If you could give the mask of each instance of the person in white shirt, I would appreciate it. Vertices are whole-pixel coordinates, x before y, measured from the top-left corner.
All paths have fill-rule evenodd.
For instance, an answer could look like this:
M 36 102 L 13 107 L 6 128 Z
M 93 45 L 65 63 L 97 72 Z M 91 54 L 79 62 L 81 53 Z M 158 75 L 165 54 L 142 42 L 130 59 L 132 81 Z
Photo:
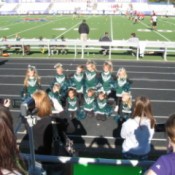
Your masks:
M 152 26 L 152 30 L 157 30 L 157 17 L 155 13 L 154 13 L 152 17 L 151 18 Z
M 136 43 L 136 46 L 131 46 L 130 49 L 132 49 L 131 52 L 132 56 L 136 56 L 137 50 L 137 48 L 139 44 L 139 39 L 136 35 L 136 33 L 131 33 L 131 36 L 128 40 L 128 42 L 134 44 L 135 45 Z
M 132 115 L 133 117 L 124 122 L 121 129 L 121 136 L 124 140 L 123 144 L 122 145 L 122 150 L 123 158 L 143 160 L 147 158 L 149 153 L 151 149 L 151 140 L 154 134 L 155 119 L 154 118 L 152 113 L 151 104 L 150 100 L 146 97 L 137 97 L 135 101 L 133 113 Z

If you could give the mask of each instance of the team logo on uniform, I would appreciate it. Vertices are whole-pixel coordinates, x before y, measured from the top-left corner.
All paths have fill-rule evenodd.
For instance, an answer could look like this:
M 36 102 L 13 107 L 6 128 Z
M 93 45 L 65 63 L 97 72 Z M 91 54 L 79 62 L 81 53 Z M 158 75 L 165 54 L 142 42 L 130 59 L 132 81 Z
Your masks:
M 106 103 L 104 103 L 98 102 L 98 105 L 100 109 L 103 109 L 106 105 Z
M 31 79 L 33 80 L 29 80 L 28 83 L 29 86 L 34 87 L 36 85 L 37 81 L 36 79 Z
M 96 74 L 92 74 L 92 76 L 90 73 L 86 73 L 87 80 L 90 81 L 95 78 Z
M 106 75 L 102 73 L 102 78 L 104 82 L 106 82 L 110 80 L 111 76 L 110 74 Z
M 76 106 L 76 101 L 69 101 L 69 104 L 72 106 Z
M 59 77 L 61 76 L 57 77 L 56 76 L 56 81 L 60 84 L 64 83 L 62 82 L 65 81 L 65 77 Z
M 83 75 L 78 75 L 74 74 L 74 79 L 75 77 L 76 81 L 81 82 L 83 78 Z
M 85 99 L 86 104 L 90 104 L 95 100 L 92 98 L 85 98 Z
M 126 83 L 126 79 L 122 80 L 124 79 L 119 79 L 118 81 L 118 85 L 121 87 Z

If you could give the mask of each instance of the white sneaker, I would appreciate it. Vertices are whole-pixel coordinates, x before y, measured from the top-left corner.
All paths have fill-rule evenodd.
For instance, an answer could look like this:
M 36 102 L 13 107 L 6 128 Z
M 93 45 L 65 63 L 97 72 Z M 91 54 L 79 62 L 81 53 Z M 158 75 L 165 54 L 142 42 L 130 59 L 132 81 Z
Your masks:
M 118 107 L 119 109 L 118 105 L 117 105 L 114 110 L 116 112 L 118 112 Z

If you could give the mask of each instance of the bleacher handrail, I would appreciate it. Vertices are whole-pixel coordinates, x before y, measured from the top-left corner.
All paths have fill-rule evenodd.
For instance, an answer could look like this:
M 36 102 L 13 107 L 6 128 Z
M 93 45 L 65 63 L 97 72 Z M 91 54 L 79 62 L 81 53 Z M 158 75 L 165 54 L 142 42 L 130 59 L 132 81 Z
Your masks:
M 70 157 L 62 156 L 44 155 L 37 155 L 36 153 L 35 158 L 38 161 L 44 162 L 61 163 L 71 163 L 88 164 L 99 164 L 122 165 L 137 166 L 149 166 L 154 163 L 154 161 L 146 160 L 142 161 L 134 160 L 116 159 L 97 158 L 93 158 L 77 157 Z M 21 153 L 21 156 L 26 160 L 30 160 L 32 155 L 28 154 Z
M 142 48 L 143 53 L 145 51 L 161 51 L 164 55 L 164 59 L 166 62 L 167 58 L 167 53 L 170 52 L 175 52 L 175 42 L 169 41 L 146 41 L 142 40 L 138 42 L 130 42 L 127 40 L 114 40 L 111 42 L 101 42 L 98 40 L 92 40 L 90 39 L 84 42 L 79 40 L 80 39 L 67 39 L 66 41 L 62 41 L 59 39 L 56 40 L 52 39 L 44 39 L 41 41 L 38 39 L 21 39 L 20 41 L 16 41 L 16 40 L 12 38 L 13 39 L 9 39 L 6 41 L 1 41 L 0 43 L 0 47 L 2 47 L 6 45 L 16 45 L 21 46 L 23 51 L 23 55 L 25 54 L 24 51 L 24 46 L 28 45 L 33 46 L 39 47 L 40 49 L 43 44 L 48 50 L 48 55 L 50 56 L 51 47 L 56 45 L 59 46 L 63 45 L 67 47 L 68 50 L 70 48 L 75 50 L 75 59 L 76 57 L 78 48 L 79 50 L 81 49 L 82 58 L 84 58 L 84 54 L 85 50 L 96 49 L 101 49 L 102 46 L 108 46 L 109 48 L 109 59 L 111 59 L 111 52 L 114 50 L 131 50 L 133 46 L 135 49 L 136 47 L 136 59 L 139 60 L 139 56 L 141 48 Z

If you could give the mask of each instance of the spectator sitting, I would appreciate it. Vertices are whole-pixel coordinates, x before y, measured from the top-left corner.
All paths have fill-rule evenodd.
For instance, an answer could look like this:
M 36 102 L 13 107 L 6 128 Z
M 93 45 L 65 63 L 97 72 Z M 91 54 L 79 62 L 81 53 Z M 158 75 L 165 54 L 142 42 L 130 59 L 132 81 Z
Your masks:
M 26 175 L 27 173 L 27 171 L 25 171 L 24 164 L 21 158 L 20 157 L 18 147 L 17 149 L 16 137 L 14 133 L 13 128 L 12 117 L 9 111 L 9 110 L 4 107 L 0 106 L 0 148 L 0 174 L 3 175 Z
M 175 156 L 175 114 L 172 114 L 167 121 L 165 125 L 166 131 L 168 138 L 169 145 L 168 146 L 168 154 L 161 156 L 151 167 L 145 174 L 146 175 L 171 175 L 175 174 L 175 168 L 174 164 Z
M 104 36 L 99 39 L 100 42 L 111 42 L 111 38 L 109 36 L 108 32 L 105 32 Z M 99 52 L 104 55 L 110 54 L 109 53 L 109 46 L 101 46 L 102 50 Z
M 67 50 L 65 45 L 64 44 L 62 45 L 57 46 L 59 47 L 58 53 L 65 54 L 67 54 L 68 50 Z M 64 36 L 60 36 L 62 37 L 60 38 L 63 43 L 66 41 Z
M 150 143 L 154 133 L 155 120 L 152 114 L 151 104 L 149 99 L 146 97 L 137 97 L 135 101 L 135 103 L 133 113 L 133 118 L 128 119 L 127 121 L 123 123 L 121 131 L 121 136 L 124 140 L 122 147 L 123 157 L 127 159 L 135 159 L 142 160 L 147 159 L 148 155 L 150 151 L 151 147 Z
M 139 39 L 136 35 L 135 33 L 131 33 L 131 37 L 129 38 L 128 42 L 136 44 L 139 44 Z M 135 56 L 137 52 L 137 47 L 132 47 L 134 46 L 130 47 L 131 50 L 132 48 L 131 53 L 134 57 Z
M 46 92 L 42 90 L 37 90 L 32 96 L 35 102 L 35 108 L 39 111 L 35 114 L 37 118 L 36 117 L 37 120 L 33 126 L 32 128 L 33 132 L 34 146 L 36 155 L 37 154 L 49 155 L 53 154 L 53 148 L 52 144 L 54 134 L 53 133 L 53 126 L 52 121 L 56 122 L 56 129 L 58 129 L 58 133 L 63 143 L 65 138 L 63 136 L 65 132 L 69 132 L 70 133 L 74 131 L 74 127 L 72 122 L 70 121 L 65 112 L 60 113 L 60 115 L 52 115 L 52 103 L 48 96 Z M 23 150 L 23 146 L 26 140 L 28 140 L 28 133 L 23 139 L 20 145 L 20 147 L 21 151 L 25 151 Z M 65 165 L 61 164 L 61 166 L 57 164 L 55 165 L 58 165 L 57 173 L 57 174 L 61 173 L 58 171 L 63 171 Z M 57 150 L 57 154 L 65 154 L 65 150 Z

